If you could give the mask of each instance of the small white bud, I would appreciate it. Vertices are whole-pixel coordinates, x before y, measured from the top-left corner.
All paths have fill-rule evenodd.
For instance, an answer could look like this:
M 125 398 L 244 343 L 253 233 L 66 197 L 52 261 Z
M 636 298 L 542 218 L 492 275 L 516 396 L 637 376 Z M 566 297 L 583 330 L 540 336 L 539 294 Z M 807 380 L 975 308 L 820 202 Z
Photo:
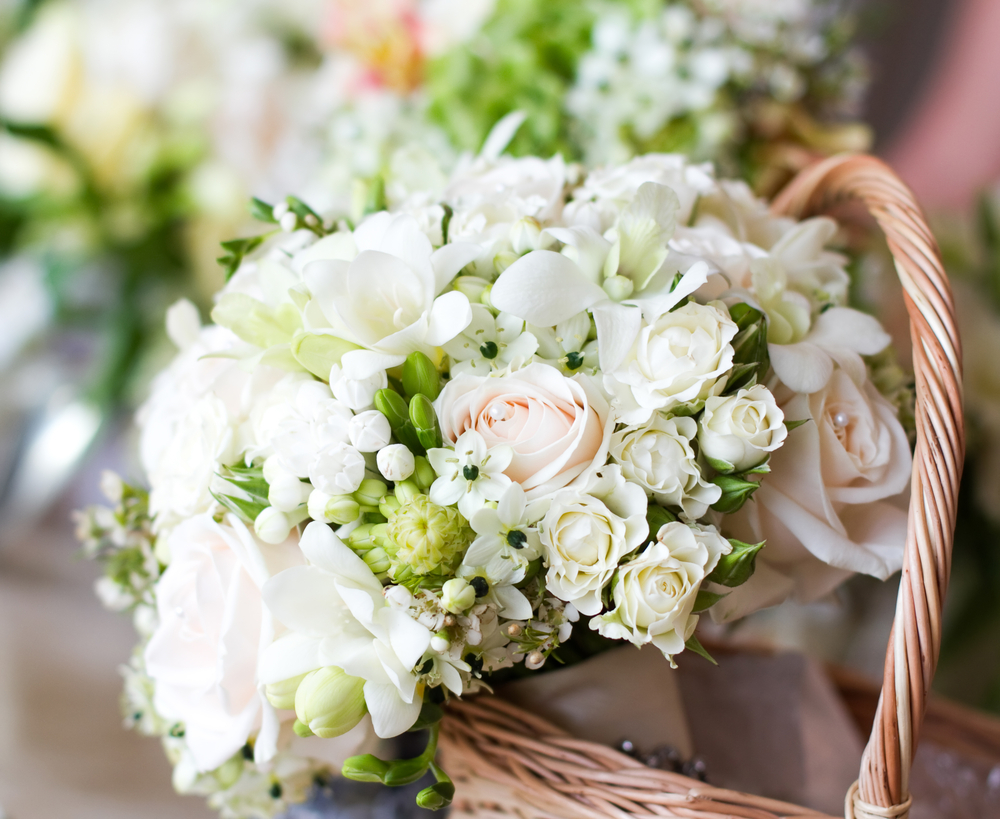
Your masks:
M 310 495 L 312 488 L 309 484 L 302 481 L 297 477 L 285 475 L 269 485 L 268 500 L 274 508 L 282 512 L 289 512 L 306 502 Z
M 292 522 L 286 514 L 273 507 L 266 507 L 257 517 L 254 523 L 254 529 L 260 539 L 269 544 L 280 544 L 286 540 L 292 528 Z
M 443 653 L 448 651 L 450 647 L 450 641 L 439 632 L 432 637 L 430 644 L 431 649 L 437 653 Z
M 545 662 L 545 656 L 539 650 L 534 650 L 528 654 L 525 660 L 525 666 L 530 670 L 536 670 L 542 667 Z
M 476 601 L 476 591 L 467 581 L 461 578 L 452 578 L 443 584 L 441 592 L 441 604 L 444 609 L 454 614 L 460 614 L 474 605 Z
M 100 486 L 102 493 L 108 501 L 114 504 L 120 503 L 122 499 L 124 489 L 124 485 L 121 477 L 111 470 L 105 470 L 101 472 L 100 481 Z
M 392 585 L 384 589 L 384 598 L 392 605 L 402 608 L 408 608 L 412 602 L 413 596 L 409 590 L 402 586 Z
M 307 226 L 311 227 L 315 227 L 320 224 L 319 220 L 315 215 L 310 213 L 305 216 L 303 221 Z
M 506 632 L 509 637 L 513 638 L 517 638 L 522 634 L 523 630 L 522 626 L 519 623 L 513 622 L 508 624 L 506 628 Z
M 298 218 L 296 214 L 290 211 L 280 217 L 279 224 L 282 230 L 289 233 L 294 232 L 298 224 Z
M 272 212 L 273 217 L 275 220 L 280 222 L 285 215 L 289 213 L 289 206 L 286 201 L 281 201 L 274 206 Z
M 351 409 L 356 411 L 368 409 L 373 405 L 375 392 L 388 386 L 388 379 L 385 370 L 380 370 L 368 378 L 363 380 L 350 379 L 344 376 L 340 365 L 334 364 L 331 368 L 329 379 L 330 388 L 335 398 Z
M 348 432 L 352 445 L 363 453 L 377 452 L 387 446 L 391 438 L 391 428 L 387 418 L 383 413 L 377 410 L 370 410 L 359 413 L 352 418 L 348 426 Z
M 378 453 L 376 459 L 377 465 L 382 475 L 388 480 L 395 482 L 405 481 L 413 474 L 415 467 L 415 460 L 412 453 L 404 444 L 392 444 L 381 449 Z

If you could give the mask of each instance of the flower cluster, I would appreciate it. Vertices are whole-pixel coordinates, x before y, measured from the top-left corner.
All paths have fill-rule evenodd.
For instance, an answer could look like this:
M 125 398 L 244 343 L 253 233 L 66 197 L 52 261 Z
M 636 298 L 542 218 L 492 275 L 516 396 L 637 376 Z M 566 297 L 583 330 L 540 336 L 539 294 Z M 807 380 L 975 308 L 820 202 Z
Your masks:
M 166 326 L 181 353 L 159 377 L 140 416 L 142 460 L 151 484 L 143 530 L 161 566 L 150 591 L 156 614 L 139 661 L 154 712 L 182 738 L 185 770 L 252 789 L 223 773 L 243 755 L 248 778 L 300 757 L 343 765 L 344 775 L 392 785 L 412 783 L 430 769 L 437 780 L 417 797 L 425 808 L 447 805 L 454 786 L 433 761 L 442 701 L 481 690 L 500 675 L 536 671 L 603 639 L 657 647 L 672 664 L 686 650 L 705 653 L 694 634 L 702 611 L 726 620 L 788 597 L 824 595 L 852 571 L 885 577 L 901 565 L 906 518 L 889 500 L 906 488 L 911 450 L 894 406 L 876 390 L 866 358 L 884 352 L 890 340 L 876 320 L 849 307 L 843 257 L 827 249 L 837 225 L 823 218 L 800 222 L 773 216 L 743 183 L 717 180 L 709 167 L 659 153 L 593 172 L 553 159 L 501 155 L 518 122 L 500 122 L 486 152 L 459 168 L 438 200 L 420 194 L 352 222 L 346 213 L 319 213 L 298 199 L 254 208 L 271 233 L 227 244 L 233 273 L 204 328 L 191 304 L 181 302 L 169 312 Z M 389 739 L 415 728 L 430 728 L 430 744 L 416 759 L 391 762 L 357 752 L 374 737 Z

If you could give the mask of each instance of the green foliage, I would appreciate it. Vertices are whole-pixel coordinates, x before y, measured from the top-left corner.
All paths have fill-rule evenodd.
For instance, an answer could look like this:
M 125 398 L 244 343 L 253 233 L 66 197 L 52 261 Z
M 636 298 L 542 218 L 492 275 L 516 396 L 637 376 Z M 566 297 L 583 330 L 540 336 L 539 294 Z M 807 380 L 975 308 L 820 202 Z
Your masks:
M 221 242 L 221 246 L 227 253 L 216 260 L 223 269 L 227 283 L 238 269 L 242 263 L 245 255 L 260 247 L 267 235 L 258 235 L 258 236 L 234 239 Z
M 230 492 L 220 493 L 212 492 L 213 497 L 220 503 L 251 526 L 262 511 L 271 505 L 268 498 L 269 486 L 263 475 L 263 469 L 258 467 L 224 467 L 217 474 L 234 489 Z
M 767 321 L 763 313 L 747 304 L 740 302 L 729 308 L 730 316 L 740 330 L 731 343 L 734 351 L 733 367 L 726 384 L 726 394 L 734 393 L 740 389 L 749 387 L 763 380 L 770 366 L 767 342 Z

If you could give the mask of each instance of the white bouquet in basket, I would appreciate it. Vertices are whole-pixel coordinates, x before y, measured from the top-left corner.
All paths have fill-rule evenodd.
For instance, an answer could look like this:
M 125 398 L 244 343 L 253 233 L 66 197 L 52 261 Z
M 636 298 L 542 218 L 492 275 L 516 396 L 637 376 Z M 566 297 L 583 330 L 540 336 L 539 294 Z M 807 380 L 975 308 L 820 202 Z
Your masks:
M 647 155 L 621 166 L 589 171 L 554 159 L 504 157 L 495 151 L 464 162 L 439 200 L 421 194 L 352 222 L 342 214 L 319 214 L 296 198 L 257 212 L 276 227 L 263 236 L 226 243 L 231 276 L 205 328 L 186 302 L 171 309 L 167 329 L 182 351 L 157 381 L 139 420 L 149 496 L 110 481 L 119 509 L 82 515 L 81 531 L 91 551 L 106 554 L 119 606 L 133 605 L 144 639 L 131 671 L 136 719 L 149 732 L 164 734 L 186 782 L 238 816 L 247 792 L 270 780 L 275 811 L 306 776 L 342 763 L 345 776 L 392 785 L 413 783 L 430 768 L 437 780 L 417 798 L 426 808 L 447 805 L 454 787 L 433 761 L 442 702 L 487 689 L 492 681 L 550 666 L 589 632 L 661 651 L 672 666 L 685 650 L 705 654 L 694 633 L 703 611 L 728 619 L 787 597 L 824 595 L 851 571 L 886 577 L 901 566 L 906 518 L 890 501 L 906 488 L 911 453 L 895 407 L 879 394 L 868 371 L 889 340 L 876 320 L 848 307 L 844 258 L 826 248 L 837 232 L 833 221 L 777 218 L 746 187 L 675 155 Z M 390 738 L 419 727 L 431 729 L 427 750 L 415 759 L 390 762 L 357 753 L 375 737 Z

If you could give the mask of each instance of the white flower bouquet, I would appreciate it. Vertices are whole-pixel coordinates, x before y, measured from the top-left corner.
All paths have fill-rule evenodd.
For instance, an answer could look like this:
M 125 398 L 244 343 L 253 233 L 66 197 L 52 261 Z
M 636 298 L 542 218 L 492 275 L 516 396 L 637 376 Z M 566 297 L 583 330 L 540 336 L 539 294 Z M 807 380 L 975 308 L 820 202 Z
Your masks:
M 271 815 L 302 796 L 313 777 L 339 765 L 347 777 L 399 786 L 434 774 L 417 803 L 434 809 L 448 804 L 455 788 L 434 760 L 442 705 L 514 675 L 536 673 L 601 642 L 623 641 L 663 652 L 665 670 L 686 651 L 708 656 L 694 635 L 702 612 L 726 621 L 791 596 L 815 599 L 855 571 L 886 578 L 902 564 L 906 522 L 899 499 L 910 477 L 911 451 L 897 408 L 876 389 L 890 339 L 875 319 L 849 307 L 845 258 L 826 248 L 838 231 L 832 220 L 775 218 L 747 187 L 675 155 L 644 155 L 624 165 L 589 171 L 554 159 L 500 155 L 516 121 L 499 124 L 484 153 L 461 164 L 440 200 L 418 190 L 393 209 L 376 208 L 354 224 L 341 214 L 318 214 L 298 199 L 254 208 L 272 232 L 226 244 L 229 278 L 206 327 L 185 301 L 170 309 L 166 326 L 181 353 L 158 378 L 138 420 L 149 495 L 108 478 L 116 510 L 90 510 L 79 518 L 86 549 L 108 561 L 103 599 L 134 614 L 142 639 L 128 672 L 128 714 L 144 731 L 164 736 L 180 789 L 205 793 L 229 816 Z M 388 761 L 367 753 L 373 741 L 427 728 L 427 749 L 413 759 Z

